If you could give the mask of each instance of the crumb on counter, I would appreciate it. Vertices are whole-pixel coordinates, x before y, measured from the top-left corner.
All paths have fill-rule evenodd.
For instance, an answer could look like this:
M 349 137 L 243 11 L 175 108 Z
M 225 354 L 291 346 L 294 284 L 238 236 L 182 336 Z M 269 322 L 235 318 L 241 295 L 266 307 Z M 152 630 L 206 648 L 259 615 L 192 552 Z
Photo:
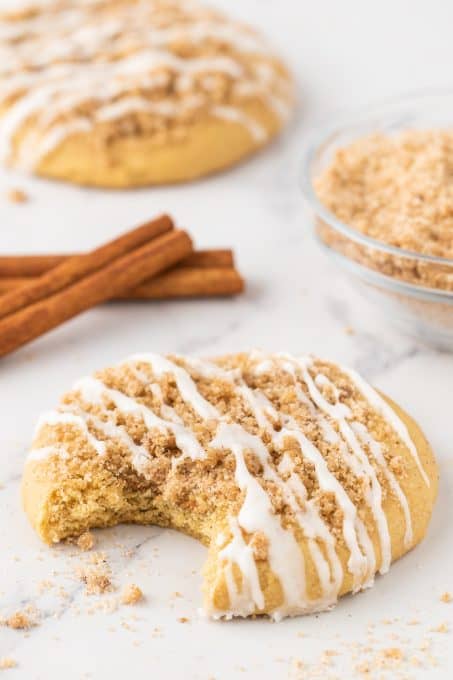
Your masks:
M 21 204 L 26 203 L 29 199 L 28 195 L 22 190 L 17 188 L 13 188 L 8 191 L 6 195 L 8 201 L 12 203 Z
M 13 658 L 9 657 L 0 657 L 0 670 L 4 670 L 11 669 L 17 667 L 17 663 Z
M 444 634 L 449 632 L 449 628 L 447 623 L 444 622 L 437 626 L 431 629 L 431 632 L 441 633 L 445 633 Z
M 93 534 L 89 531 L 80 535 L 77 541 L 77 546 L 83 551 L 89 551 L 93 548 L 95 544 L 95 540 Z
M 403 659 L 403 652 L 400 648 L 396 647 L 390 647 L 383 650 L 382 651 L 382 657 L 386 659 L 391 659 L 397 661 L 399 661 Z
M 144 599 L 144 595 L 141 589 L 137 585 L 132 583 L 125 586 L 121 598 L 121 602 L 126 605 L 134 605 L 138 603 Z
M 10 628 L 16 630 L 27 630 L 36 625 L 36 622 L 25 612 L 21 611 L 17 611 L 5 620 L 5 625 Z
M 111 591 L 113 588 L 110 576 L 103 567 L 98 568 L 82 568 L 78 570 L 78 575 L 82 582 L 86 583 L 86 592 L 88 595 L 101 594 Z

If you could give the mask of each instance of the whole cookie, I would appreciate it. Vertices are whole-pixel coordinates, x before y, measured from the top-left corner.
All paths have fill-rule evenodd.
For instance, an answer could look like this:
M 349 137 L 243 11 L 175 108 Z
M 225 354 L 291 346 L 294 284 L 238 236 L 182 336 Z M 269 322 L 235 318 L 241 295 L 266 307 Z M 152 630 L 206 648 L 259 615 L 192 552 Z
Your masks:
M 266 144 L 281 129 L 292 108 L 292 81 L 282 63 L 273 55 L 265 43 L 254 31 L 190 0 L 23 0 L 0 5 L 0 161 L 48 177 L 83 184 L 118 188 L 190 180 L 234 164 Z
M 437 491 L 437 467 L 428 444 L 415 422 L 390 400 L 383 397 L 352 371 L 312 357 L 254 352 L 207 361 L 177 356 L 139 355 L 76 383 L 56 410 L 42 416 L 24 472 L 23 496 L 26 513 L 42 538 L 50 543 L 100 527 L 126 522 L 176 527 L 210 546 L 204 573 L 205 612 L 216 618 L 269 613 L 274 619 L 331 608 L 340 595 L 372 586 L 375 574 L 387 572 L 391 563 L 416 545 L 425 535 Z

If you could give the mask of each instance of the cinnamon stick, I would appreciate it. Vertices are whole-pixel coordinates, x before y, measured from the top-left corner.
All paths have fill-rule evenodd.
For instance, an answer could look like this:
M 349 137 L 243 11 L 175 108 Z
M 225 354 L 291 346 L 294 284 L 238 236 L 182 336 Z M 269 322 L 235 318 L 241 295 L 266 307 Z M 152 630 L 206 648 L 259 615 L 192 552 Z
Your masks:
M 163 271 L 190 254 L 192 247 L 191 239 L 185 231 L 174 230 L 158 236 L 149 242 L 115 259 L 110 263 L 79 278 L 71 285 L 51 295 L 7 316 L 0 320 L 0 356 L 4 356 L 82 312 L 106 300 L 119 295 L 138 285 L 151 276 Z M 49 273 L 49 278 L 59 267 Z
M 244 291 L 244 281 L 240 275 L 234 267 L 201 268 L 178 266 L 152 279 L 146 281 L 129 292 L 120 295 L 118 299 L 137 300 L 160 300 L 180 298 L 207 297 L 236 295 Z
M 71 285 L 90 273 L 100 270 L 103 266 L 128 252 L 148 242 L 152 239 L 173 229 L 173 222 L 168 216 L 164 215 L 131 231 L 89 253 L 70 257 L 52 269 L 28 284 L 19 287 L 0 297 L 0 319 L 14 312 L 34 303 L 47 298 L 51 295 Z M 128 288 L 124 288 L 117 292 L 122 292 Z M 139 282 L 148 277 L 143 277 Z
M 242 278 L 234 267 L 233 255 L 231 250 L 207 250 L 194 252 L 175 266 L 150 280 L 147 280 L 139 286 L 121 295 L 118 299 L 137 300 L 159 300 L 181 298 L 225 296 L 240 294 L 244 288 L 244 283 Z M 0 258 L 6 265 L 6 269 L 11 272 L 20 272 L 29 271 L 28 264 L 30 260 L 35 260 L 35 256 L 13 256 Z M 0 278 L 0 295 L 20 286 L 31 282 L 34 278 Z M 51 258 L 57 258 L 60 265 L 64 260 L 64 256 L 53 256 L 44 255 L 41 264 L 51 262 Z
M 20 255 L 0 256 L 0 279 L 5 279 L 24 278 L 22 279 L 34 278 L 43 274 L 70 258 L 82 255 L 84 253 L 78 253 L 74 254 L 53 254 L 31 255 Z M 204 268 L 229 267 L 233 267 L 234 263 L 232 251 L 227 249 L 219 249 L 215 250 L 206 250 L 194 252 L 182 261 L 178 266 L 197 267 Z

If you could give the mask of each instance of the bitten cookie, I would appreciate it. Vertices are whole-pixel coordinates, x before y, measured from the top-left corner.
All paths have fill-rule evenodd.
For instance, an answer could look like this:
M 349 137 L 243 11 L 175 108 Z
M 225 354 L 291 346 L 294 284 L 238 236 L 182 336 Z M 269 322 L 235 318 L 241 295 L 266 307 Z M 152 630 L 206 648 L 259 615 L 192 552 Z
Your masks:
M 232 21 L 216 11 L 185 0 L 67 0 L 20 1 L 17 10 L 0 11 L 0 161 L 52 178 L 83 184 L 118 188 L 190 180 L 235 164 L 270 141 L 282 127 L 291 112 L 293 99 L 291 78 L 280 60 L 274 56 L 263 39 L 248 27 Z
M 24 509 L 41 537 L 50 544 L 93 528 L 128 522 L 175 527 L 210 546 L 204 573 L 204 607 L 213 618 L 267 614 L 276 619 L 330 608 L 342 594 L 371 586 L 376 573 L 386 573 L 391 563 L 416 545 L 425 535 L 437 491 L 437 467 L 429 446 L 416 423 L 395 404 L 378 393 L 354 372 L 314 357 L 254 352 L 207 361 L 178 356 L 139 355 L 78 382 L 63 398 L 58 409 L 42 416 L 23 476 Z

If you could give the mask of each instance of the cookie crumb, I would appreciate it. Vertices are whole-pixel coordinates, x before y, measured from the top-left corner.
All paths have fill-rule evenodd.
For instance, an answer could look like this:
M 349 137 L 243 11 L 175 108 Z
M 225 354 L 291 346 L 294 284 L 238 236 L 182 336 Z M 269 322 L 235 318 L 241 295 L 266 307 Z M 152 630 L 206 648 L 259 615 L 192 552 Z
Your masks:
M 353 336 L 351 335 L 355 335 L 355 331 L 353 327 L 349 326 L 347 326 L 344 328 L 344 332 L 348 335 Z
M 109 576 L 103 568 L 82 569 L 81 568 L 78 573 L 79 577 L 86 585 L 86 592 L 88 595 L 99 594 L 103 594 L 112 590 L 113 588 L 112 583 Z
M 77 541 L 77 546 L 83 551 L 89 551 L 93 548 L 95 544 L 95 540 L 93 534 L 89 531 L 80 535 Z
M 442 623 L 438 626 L 431 629 L 431 632 L 442 633 L 447 633 L 449 632 L 449 628 L 446 622 Z
M 97 551 L 93 553 L 89 556 L 89 560 L 91 564 L 96 565 L 102 565 L 106 566 L 107 564 L 107 557 L 105 553 Z
M 397 661 L 399 661 L 403 659 L 403 653 L 401 649 L 397 647 L 389 647 L 391 648 L 387 648 L 382 651 L 382 656 L 387 659 L 391 659 Z
M 28 195 L 22 190 L 17 188 L 13 188 L 7 192 L 6 196 L 8 200 L 12 203 L 21 204 L 26 203 L 29 199 Z
M 190 621 L 190 619 L 184 616 L 178 618 L 178 622 L 183 623 L 189 623 Z
M 368 661 L 364 661 L 356 666 L 355 668 L 356 672 L 360 674 L 365 676 L 369 676 L 371 672 L 371 667 L 369 662 Z
M 135 584 L 127 584 L 124 589 L 121 598 L 121 602 L 126 605 L 134 605 L 138 603 L 144 599 L 143 591 Z
M 453 597 L 451 593 L 446 591 L 441 595 L 440 600 L 445 603 L 451 603 L 453 599 Z
M 19 630 L 27 630 L 36 625 L 35 623 L 25 612 L 17 611 L 6 620 L 6 626 L 12 629 Z
M 1 657 L 0 660 L 0 670 L 4 670 L 11 669 L 17 667 L 17 663 L 15 660 L 10 657 Z

